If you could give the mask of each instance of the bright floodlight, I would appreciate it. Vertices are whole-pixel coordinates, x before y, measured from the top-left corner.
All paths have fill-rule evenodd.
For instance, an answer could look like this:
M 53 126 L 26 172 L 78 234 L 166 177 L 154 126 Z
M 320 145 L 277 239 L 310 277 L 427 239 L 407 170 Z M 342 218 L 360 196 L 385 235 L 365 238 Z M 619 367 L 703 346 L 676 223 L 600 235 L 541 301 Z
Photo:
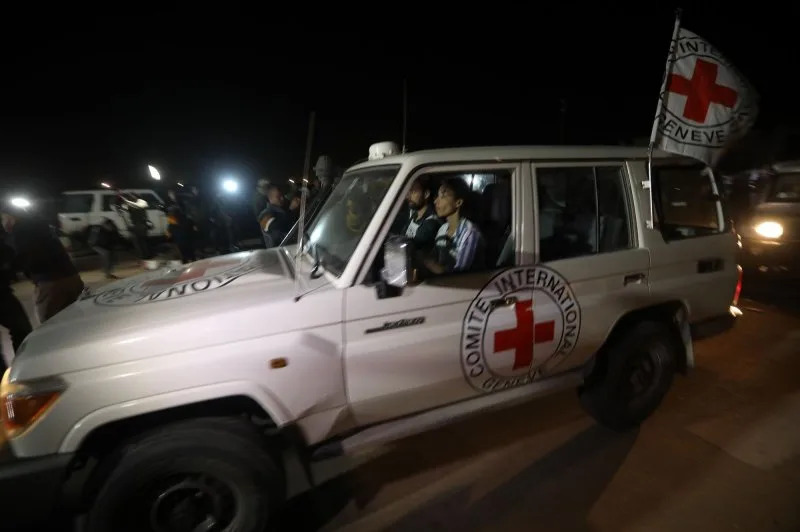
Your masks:
M 148 167 L 151 177 L 156 180 L 160 180 L 161 178 L 160 174 L 157 169 L 153 166 L 152 165 L 148 165 Z
M 103 188 L 110 189 L 111 187 L 108 183 L 102 182 L 101 185 Z
M 31 202 L 25 198 L 21 197 L 15 197 L 11 198 L 10 202 L 14 207 L 21 208 L 28 208 L 31 206 Z
M 238 189 L 238 182 L 233 179 L 228 178 L 223 181 L 222 186 L 224 191 L 230 193 L 235 193 Z

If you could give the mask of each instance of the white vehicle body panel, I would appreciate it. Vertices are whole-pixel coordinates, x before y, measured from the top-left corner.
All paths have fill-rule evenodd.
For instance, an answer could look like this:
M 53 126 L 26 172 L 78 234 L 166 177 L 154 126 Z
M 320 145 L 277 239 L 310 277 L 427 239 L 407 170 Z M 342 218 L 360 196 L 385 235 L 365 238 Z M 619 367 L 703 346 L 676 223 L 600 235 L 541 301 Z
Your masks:
M 233 254 L 206 262 L 226 262 L 224 267 L 243 274 L 225 286 L 179 297 L 175 288 L 153 292 L 138 304 L 99 304 L 97 298 L 175 274 L 166 269 L 129 278 L 104 287 L 100 293 L 76 303 L 46 323 L 25 341 L 22 351 L 11 372 L 12 381 L 22 374 L 28 380 L 53 374 L 54 368 L 69 384 L 68 391 L 57 401 L 40 430 L 30 430 L 15 439 L 15 453 L 23 457 L 45 447 L 68 449 L 99 423 L 125 417 L 128 412 L 144 412 L 144 405 L 155 406 L 169 403 L 169 394 L 176 393 L 174 407 L 187 398 L 205 399 L 217 384 L 229 390 L 232 382 L 251 383 L 235 395 L 245 395 L 256 401 L 279 423 L 293 421 L 315 412 L 335 408 L 345 403 L 341 366 L 342 328 L 341 324 L 342 292 L 331 288 L 323 278 L 313 286 L 302 282 L 301 291 L 315 290 L 296 303 L 286 250 L 273 249 Z M 285 368 L 270 369 L 270 361 L 281 356 L 288 361 Z M 314 393 L 300 383 L 310 378 Z M 207 282 L 188 280 L 203 289 Z M 104 407 L 97 409 L 99 397 Z
M 101 224 L 105 218 L 114 222 L 123 238 L 132 238 L 126 222 L 118 212 L 112 209 L 107 211 L 104 207 L 109 200 L 117 195 L 116 191 L 105 189 L 98 190 L 83 190 L 67 191 L 62 194 L 62 198 L 70 196 L 92 196 L 87 210 L 80 212 L 58 212 L 58 218 L 61 229 L 65 235 L 82 232 L 90 227 Z M 153 237 L 165 235 L 167 226 L 165 213 L 154 205 L 149 205 L 147 212 L 148 220 L 152 223 L 152 227 L 148 231 L 148 236 Z M 157 193 L 150 189 L 125 189 L 124 192 L 133 192 L 139 194 L 145 194 L 163 204 L 163 201 Z
M 646 178 L 645 149 L 618 147 L 501 147 L 439 150 L 405 154 L 359 164 L 351 170 L 391 165 L 401 166 L 340 275 L 311 276 L 312 260 L 303 253 L 295 279 L 294 247 L 239 253 L 207 260 L 173 270 L 160 270 L 116 282 L 82 298 L 28 337 L 9 374 L 13 383 L 60 375 L 69 387 L 40 420 L 10 441 L 15 454 L 20 457 L 75 451 L 92 431 L 108 423 L 137 415 L 216 398 L 244 395 L 259 404 L 278 426 L 298 425 L 308 444 L 315 444 L 354 429 L 515 387 L 521 391 L 547 389 L 546 379 L 583 366 L 601 346 L 616 323 L 624 314 L 662 302 L 680 302 L 693 322 L 726 313 L 736 281 L 735 235 L 728 233 L 667 243 L 659 231 L 644 227 L 650 213 L 648 192 L 640 185 Z M 512 168 L 512 219 L 516 267 L 436 279 L 410 284 L 396 297 L 381 298 L 365 280 L 417 171 L 435 168 Z M 617 164 L 625 171 L 632 238 L 630 249 L 540 263 L 536 170 L 549 166 L 597 163 Z M 480 341 L 484 349 L 501 344 L 499 333 L 523 329 L 517 303 L 530 298 L 531 322 L 523 324 L 536 334 L 539 316 L 562 316 L 550 329 L 549 348 L 557 356 L 533 361 L 536 371 L 527 381 L 509 377 L 509 386 L 496 385 L 505 377 L 489 377 L 517 360 L 515 348 L 497 349 L 473 365 L 469 346 Z M 485 314 L 479 334 L 470 336 L 470 312 L 487 307 L 500 294 L 510 303 Z M 698 275 L 699 258 L 722 258 L 722 269 Z M 520 289 L 502 287 L 503 276 L 516 273 Z

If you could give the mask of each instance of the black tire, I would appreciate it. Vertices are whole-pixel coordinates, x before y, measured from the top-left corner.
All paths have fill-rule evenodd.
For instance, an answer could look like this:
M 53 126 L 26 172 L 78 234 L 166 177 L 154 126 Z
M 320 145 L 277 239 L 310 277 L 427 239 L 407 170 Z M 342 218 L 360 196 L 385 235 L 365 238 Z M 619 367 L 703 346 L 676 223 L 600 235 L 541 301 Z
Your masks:
M 603 352 L 594 373 L 579 390 L 580 401 L 585 410 L 601 424 L 616 430 L 625 430 L 636 427 L 658 407 L 671 385 L 679 352 L 679 344 L 675 334 L 666 324 L 652 322 L 640 322 L 626 332 Z
M 90 532 L 132 532 L 193 530 L 198 529 L 231 532 L 263 532 L 285 498 L 285 480 L 283 471 L 260 434 L 244 420 L 224 418 L 204 418 L 174 423 L 157 429 L 122 447 L 100 466 L 110 470 L 105 476 L 85 520 L 85 531 Z M 207 528 L 197 527 L 204 521 L 208 524 L 215 522 L 216 526 Z

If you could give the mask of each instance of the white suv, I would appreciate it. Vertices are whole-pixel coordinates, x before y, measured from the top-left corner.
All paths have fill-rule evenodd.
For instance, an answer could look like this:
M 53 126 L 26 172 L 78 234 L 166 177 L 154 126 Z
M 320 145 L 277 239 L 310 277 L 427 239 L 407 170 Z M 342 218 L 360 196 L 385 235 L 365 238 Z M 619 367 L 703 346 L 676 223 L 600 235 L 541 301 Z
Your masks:
M 70 248 L 77 244 L 84 243 L 91 227 L 102 223 L 103 219 L 108 218 L 114 222 L 123 238 L 130 239 L 129 222 L 113 206 L 117 197 L 117 192 L 107 189 L 77 190 L 63 192 L 58 209 L 58 219 L 61 232 L 70 239 Z M 164 202 L 155 191 L 148 189 L 127 189 L 123 192 L 135 193 L 148 203 L 147 216 L 152 225 L 148 231 L 148 237 L 158 237 L 164 235 L 167 227 L 166 215 L 163 209 Z
M 649 229 L 650 209 L 645 149 L 618 147 L 497 147 L 421 151 L 368 161 L 348 169 L 308 230 L 305 245 L 238 253 L 131 277 L 89 293 L 28 336 L 1 386 L 4 429 L 16 459 L 0 468 L 5 523 L 27 510 L 28 518 L 56 505 L 84 515 L 87 531 L 163 530 L 182 518 L 187 531 L 204 527 L 253 532 L 262 530 L 285 498 L 282 450 L 290 444 L 308 461 L 357 451 L 476 413 L 574 386 L 588 412 L 603 424 L 620 430 L 637 425 L 659 406 L 676 373 L 693 367 L 692 326 L 730 319 L 740 271 L 736 263 L 737 239 L 724 219 L 712 175 L 688 161 L 657 153 L 654 163 L 655 229 Z M 419 177 L 429 185 L 463 179 L 476 209 L 463 213 L 479 231 L 484 266 L 462 273 L 424 274 L 425 255 L 403 236 L 408 192 Z M 452 191 L 441 187 L 438 202 L 444 205 Z

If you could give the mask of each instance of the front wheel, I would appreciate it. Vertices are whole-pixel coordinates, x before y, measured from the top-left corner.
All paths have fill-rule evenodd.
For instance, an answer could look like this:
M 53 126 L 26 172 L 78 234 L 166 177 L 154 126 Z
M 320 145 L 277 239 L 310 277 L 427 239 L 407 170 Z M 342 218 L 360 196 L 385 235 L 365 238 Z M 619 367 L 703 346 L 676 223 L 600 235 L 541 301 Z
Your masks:
M 248 424 L 238 420 L 214 418 L 186 421 L 172 424 L 156 430 L 122 448 L 117 457 L 109 457 L 115 464 L 103 483 L 86 519 L 86 532 L 180 532 L 189 531 L 262 532 L 285 497 L 285 482 L 281 468 L 276 464 L 260 435 Z
M 679 345 L 676 337 L 666 325 L 654 322 L 640 322 L 630 329 L 604 352 L 594 374 L 590 376 L 579 391 L 581 403 L 585 410 L 600 423 L 616 430 L 624 430 L 637 426 L 657 408 L 671 385 L 679 352 Z

